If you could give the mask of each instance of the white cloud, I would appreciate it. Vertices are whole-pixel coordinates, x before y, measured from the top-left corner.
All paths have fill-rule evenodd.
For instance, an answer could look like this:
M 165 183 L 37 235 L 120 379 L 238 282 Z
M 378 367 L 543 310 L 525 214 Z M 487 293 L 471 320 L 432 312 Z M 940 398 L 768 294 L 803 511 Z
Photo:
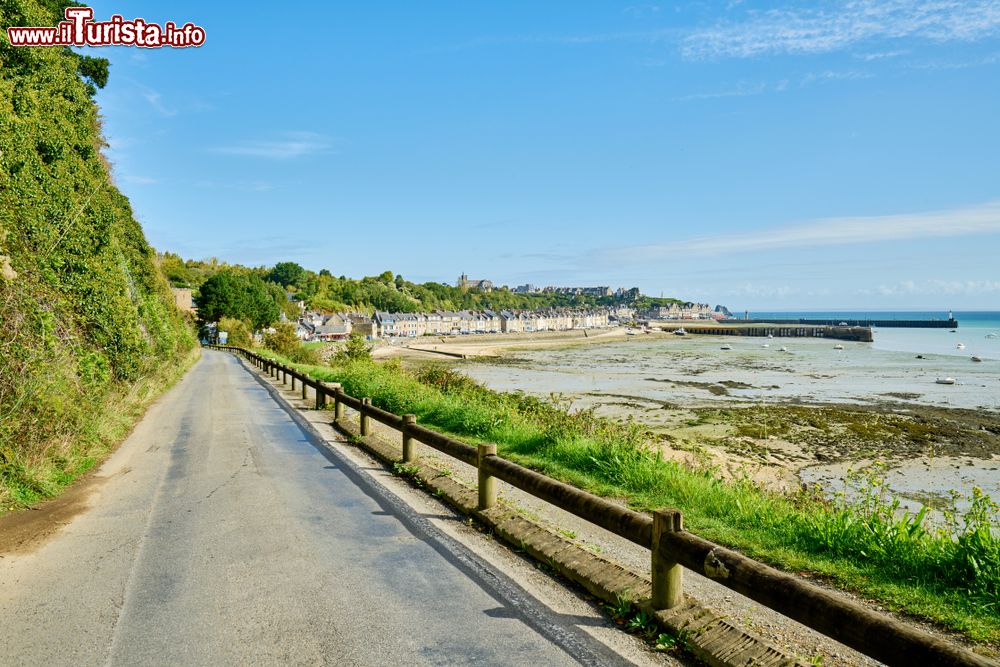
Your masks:
M 165 117 L 171 117 L 177 115 L 177 110 L 164 104 L 161 93 L 151 89 L 147 89 L 142 92 L 143 97 L 156 112 Z
M 891 284 L 883 284 L 871 289 L 858 290 L 862 294 L 877 294 L 882 296 L 891 297 L 914 295 L 944 295 L 948 296 L 965 295 L 979 295 L 1000 293 L 1000 281 L 978 280 L 927 280 L 921 281 L 906 280 Z
M 801 79 L 800 85 L 804 86 L 815 82 L 822 81 L 855 80 L 872 78 L 874 75 L 869 73 L 855 70 L 838 71 L 830 70 L 826 70 L 821 72 L 814 72 L 808 74 Z
M 881 39 L 920 38 L 938 42 L 969 41 L 991 36 L 1000 32 L 1000 0 L 841 0 L 834 9 L 777 9 L 760 12 L 750 12 L 748 20 L 740 22 L 727 22 L 694 32 L 683 40 L 680 50 L 685 57 L 694 59 L 735 57 L 741 58 L 772 54 L 822 53 L 845 49 L 864 42 Z
M 679 101 L 688 102 L 724 98 L 753 96 L 763 94 L 772 89 L 766 82 L 758 82 L 754 83 L 741 81 L 729 88 L 711 92 L 691 94 L 675 98 Z M 781 86 L 780 91 L 786 88 Z
M 756 82 L 740 81 L 730 87 L 710 92 L 690 94 L 675 98 L 677 101 L 686 102 L 699 101 L 724 98 L 756 96 L 768 93 L 779 93 L 787 91 L 793 82 L 788 79 L 784 79 L 771 83 L 762 81 Z M 798 80 L 798 87 L 804 87 L 816 83 L 821 83 L 837 81 L 847 81 L 872 78 L 874 75 L 866 72 L 855 70 L 838 71 L 832 70 L 808 73 Z
M 1000 201 L 949 210 L 909 214 L 819 219 L 792 226 L 763 229 L 752 233 L 705 236 L 666 243 L 608 249 L 600 252 L 600 256 L 609 261 L 652 261 L 679 257 L 722 255 L 799 247 L 814 247 L 922 238 L 959 236 L 963 235 L 1000 233 Z
M 332 145 L 329 139 L 319 134 L 308 132 L 286 132 L 281 139 L 271 140 L 252 140 L 228 146 L 217 147 L 211 150 L 217 153 L 255 157 L 279 160 L 287 160 L 328 151 Z
M 887 51 L 855 54 L 855 58 L 865 61 L 874 61 L 894 58 L 909 54 L 910 50 L 893 50 L 891 51 Z

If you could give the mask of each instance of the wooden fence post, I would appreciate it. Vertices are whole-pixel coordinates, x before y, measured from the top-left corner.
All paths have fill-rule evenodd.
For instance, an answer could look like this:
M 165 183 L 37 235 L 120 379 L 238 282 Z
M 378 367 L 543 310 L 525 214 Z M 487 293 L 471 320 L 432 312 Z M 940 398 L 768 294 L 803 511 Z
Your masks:
M 491 443 L 489 444 L 478 444 L 477 449 L 478 489 L 478 510 L 484 510 L 492 508 L 496 503 L 496 481 L 494 477 L 486 473 L 483 466 L 483 462 L 487 457 L 496 455 L 496 445 Z
M 362 403 L 362 408 L 360 412 L 360 433 L 363 437 L 369 435 L 370 429 L 370 419 L 365 409 L 371 405 L 371 399 L 366 397 L 361 399 Z
M 343 419 L 344 415 L 344 404 L 342 400 L 340 400 L 340 395 L 343 390 L 339 387 L 334 390 L 335 407 L 334 411 L 335 417 L 335 421 L 339 422 Z
M 682 512 L 674 509 L 662 509 L 654 512 L 651 549 L 652 589 L 652 605 L 655 610 L 670 609 L 681 603 L 683 599 L 683 567 L 661 547 L 661 537 L 666 533 L 683 531 Z
M 402 417 L 403 422 L 402 427 L 402 459 L 404 463 L 411 463 L 416 459 L 415 452 L 415 443 L 413 438 L 408 434 L 408 427 L 416 423 L 416 417 L 412 414 L 404 414 Z

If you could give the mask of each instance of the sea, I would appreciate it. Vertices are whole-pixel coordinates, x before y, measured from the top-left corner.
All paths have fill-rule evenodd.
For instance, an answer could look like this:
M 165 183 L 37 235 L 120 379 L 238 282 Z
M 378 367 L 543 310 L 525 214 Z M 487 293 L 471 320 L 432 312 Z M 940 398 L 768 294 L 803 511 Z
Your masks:
M 891 311 L 821 311 L 765 312 L 749 311 L 751 319 L 820 319 L 843 320 L 859 319 L 882 320 L 947 320 L 952 314 L 959 324 L 953 334 L 949 329 L 925 328 L 901 328 L 887 327 L 875 329 L 873 349 L 918 353 L 923 353 L 1000 359 L 1000 311 Z M 997 338 L 986 338 L 991 332 Z M 958 348 L 958 343 L 964 343 L 964 349 Z
M 555 392 L 572 399 L 576 407 L 598 407 L 609 395 L 640 397 L 649 401 L 690 406 L 745 402 L 862 403 L 885 402 L 1000 411 L 1000 312 L 955 312 L 958 328 L 875 328 L 873 342 L 840 341 L 823 338 L 773 338 L 697 335 L 661 337 L 633 336 L 627 340 L 559 349 L 533 349 L 512 352 L 518 363 L 492 364 L 488 362 L 463 365 L 463 372 L 492 388 L 503 391 L 523 391 L 544 396 Z M 947 319 L 948 312 L 777 312 L 750 314 L 755 318 L 796 319 Z M 710 385 L 728 386 L 725 393 Z M 950 378 L 954 384 L 938 383 Z

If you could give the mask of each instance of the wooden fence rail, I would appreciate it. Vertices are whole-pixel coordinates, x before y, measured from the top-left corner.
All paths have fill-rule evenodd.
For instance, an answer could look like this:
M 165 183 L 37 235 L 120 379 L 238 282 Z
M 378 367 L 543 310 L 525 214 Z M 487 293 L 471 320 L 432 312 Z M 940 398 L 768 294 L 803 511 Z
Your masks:
M 474 447 L 414 423 L 412 415 L 400 416 L 371 405 L 370 399 L 358 399 L 294 369 L 247 350 L 229 346 L 207 346 L 237 354 L 272 377 L 301 383 L 303 399 L 309 386 L 316 394 L 318 407 L 333 399 L 336 420 L 343 419 L 343 405 L 351 408 L 361 415 L 363 435 L 368 433 L 367 420 L 372 419 L 403 433 L 405 456 L 407 440 L 419 442 L 477 468 L 480 482 L 479 507 L 484 510 L 496 503 L 495 477 L 651 551 L 652 605 L 656 610 L 672 608 L 683 601 L 682 567 L 695 571 L 780 613 L 888 665 L 997 666 L 998 663 L 900 621 L 857 604 L 847 598 L 746 557 L 685 531 L 680 510 L 660 510 L 651 515 L 631 510 L 497 456 L 494 444 Z

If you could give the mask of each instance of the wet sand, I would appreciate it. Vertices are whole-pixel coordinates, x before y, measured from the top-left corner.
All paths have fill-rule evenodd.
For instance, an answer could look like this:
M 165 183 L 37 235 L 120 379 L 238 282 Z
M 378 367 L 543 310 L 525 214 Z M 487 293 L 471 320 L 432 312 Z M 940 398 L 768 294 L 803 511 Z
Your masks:
M 924 488 L 969 490 L 975 484 L 994 497 L 1000 497 L 1000 482 L 991 471 L 1000 461 L 1000 361 L 973 363 L 966 357 L 931 353 L 918 360 L 913 353 L 881 349 L 869 343 L 838 342 L 826 339 L 779 339 L 654 335 L 626 336 L 621 332 L 585 342 L 548 337 L 519 341 L 508 339 L 479 341 L 470 336 L 456 344 L 442 343 L 440 348 L 474 357 L 459 364 L 462 371 L 493 389 L 556 396 L 570 400 L 572 409 L 592 409 L 599 415 L 618 419 L 631 417 L 649 426 L 665 455 L 695 465 L 713 467 L 726 477 L 749 475 L 765 485 L 787 489 L 813 482 L 834 493 L 845 469 L 876 457 L 891 462 L 892 488 L 912 499 L 921 497 L 901 482 L 916 470 L 911 467 L 948 456 L 972 463 L 962 464 L 966 483 L 952 478 L 951 468 L 937 464 L 919 472 Z M 936 384 L 938 377 L 955 377 L 955 385 Z

